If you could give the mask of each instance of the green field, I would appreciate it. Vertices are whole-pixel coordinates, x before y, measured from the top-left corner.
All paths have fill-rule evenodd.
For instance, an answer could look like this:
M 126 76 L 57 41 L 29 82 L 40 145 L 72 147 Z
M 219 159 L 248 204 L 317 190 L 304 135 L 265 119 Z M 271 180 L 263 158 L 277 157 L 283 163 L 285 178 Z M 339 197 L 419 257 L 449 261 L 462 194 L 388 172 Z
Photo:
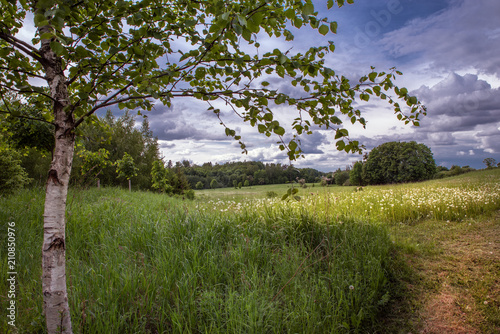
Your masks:
M 196 191 L 196 199 L 192 201 L 145 192 L 134 192 L 113 188 L 83 190 L 71 188 L 67 203 L 67 256 L 69 297 L 74 331 L 78 333 L 392 333 L 417 331 L 423 328 L 438 328 L 438 324 L 427 322 L 425 312 L 433 296 L 440 297 L 443 272 L 447 272 L 447 285 L 455 288 L 457 307 L 468 315 L 465 325 L 485 333 L 494 333 L 500 326 L 500 310 L 498 284 L 500 280 L 498 240 L 500 199 L 500 169 L 492 169 L 441 180 L 412 184 L 364 187 L 361 191 L 351 187 L 323 187 L 310 185 L 299 191 L 300 200 L 280 200 L 291 185 L 259 186 Z M 41 288 L 41 270 L 42 218 L 44 189 L 38 188 L 0 197 L 0 247 L 5 250 L 7 241 L 6 222 L 16 222 L 18 329 L 20 333 L 44 333 Z M 456 250 L 482 249 L 473 237 L 467 246 L 454 242 L 468 235 L 482 236 L 491 249 L 462 272 L 451 270 L 465 255 L 453 255 Z M 0 289 L 6 291 L 7 256 L 2 250 Z M 0 332 L 8 332 L 12 329 L 4 316 L 0 321 Z M 2 293 L 0 302 L 3 310 L 7 307 L 8 298 Z M 269 191 L 279 196 L 269 198 Z

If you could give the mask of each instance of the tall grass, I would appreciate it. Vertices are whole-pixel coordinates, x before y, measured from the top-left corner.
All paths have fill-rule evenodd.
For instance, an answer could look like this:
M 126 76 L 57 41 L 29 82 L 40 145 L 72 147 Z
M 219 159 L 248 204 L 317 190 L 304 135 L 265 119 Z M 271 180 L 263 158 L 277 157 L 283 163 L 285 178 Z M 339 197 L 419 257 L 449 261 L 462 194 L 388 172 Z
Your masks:
M 67 257 L 69 298 L 75 333 L 343 333 L 370 332 L 377 320 L 377 314 L 391 298 L 391 278 L 396 268 L 392 254 L 396 251 L 387 230 L 388 223 L 417 221 L 423 219 L 459 220 L 500 209 L 500 169 L 442 181 L 389 187 L 369 187 L 357 192 L 350 188 L 339 187 L 303 192 L 300 202 L 264 198 L 257 194 L 256 199 L 238 200 L 210 200 L 205 198 L 192 202 L 156 194 L 107 189 L 72 190 L 68 196 Z M 17 324 L 20 333 L 45 333 L 42 311 L 40 250 L 43 232 L 43 189 L 32 189 L 0 197 L 0 254 L 0 308 L 7 308 L 7 287 L 6 222 L 16 221 L 17 264 L 18 280 L 16 299 L 18 308 Z M 0 333 L 12 330 L 3 316 L 0 320 Z
M 192 204 L 156 194 L 134 193 L 112 189 L 72 191 L 68 199 L 67 255 L 69 298 L 75 333 L 293 333 L 355 332 L 367 327 L 375 318 L 378 308 L 389 300 L 388 271 L 391 243 L 385 230 L 381 227 L 349 221 L 327 225 L 308 214 L 296 215 L 291 211 L 273 212 L 266 216 L 253 212 L 230 217 L 195 210 Z M 0 198 L 2 222 L 16 221 L 19 265 L 18 328 L 21 333 L 43 333 L 40 250 L 42 234 L 42 217 L 43 198 L 41 190 L 25 190 L 13 196 Z M 5 229 L 1 230 L 0 247 L 5 247 Z M 10 328 L 2 317 L 0 330 L 5 332 Z M 2 254 L 2 276 L 6 273 L 5 258 Z M 1 308 L 6 307 L 7 297 L 1 296 Z M 5 277 L 1 277 L 0 287 L 5 291 Z

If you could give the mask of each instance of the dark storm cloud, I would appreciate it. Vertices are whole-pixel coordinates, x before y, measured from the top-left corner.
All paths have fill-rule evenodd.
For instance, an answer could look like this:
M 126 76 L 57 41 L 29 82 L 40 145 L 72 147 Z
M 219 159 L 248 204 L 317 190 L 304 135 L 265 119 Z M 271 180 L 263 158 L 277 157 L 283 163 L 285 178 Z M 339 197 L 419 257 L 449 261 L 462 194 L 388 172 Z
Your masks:
M 165 149 L 171 149 L 175 147 L 176 145 L 175 143 L 167 142 L 163 142 L 161 143 L 160 144 L 160 148 Z
M 483 80 L 478 79 L 477 75 L 468 74 L 461 76 L 455 73 L 451 73 L 447 78 L 431 88 L 424 86 L 413 92 L 427 105 L 434 115 L 444 115 L 464 116 L 476 112 L 481 112 L 494 110 L 500 108 L 500 89 L 492 89 L 490 84 Z
M 493 89 L 486 81 L 478 79 L 476 75 L 468 74 L 461 76 L 453 72 L 445 79 L 431 88 L 423 86 L 414 92 L 426 105 L 428 109 L 428 116 L 422 120 L 422 127 L 419 131 L 436 133 L 473 130 L 488 124 L 494 124 L 500 120 L 500 89 Z
M 326 135 L 317 131 L 309 135 L 302 136 L 300 140 L 300 146 L 304 154 L 321 154 L 325 152 L 318 146 L 331 143 L 327 139 Z
M 157 107 L 155 112 L 148 117 L 151 129 L 155 135 L 160 140 L 170 141 L 187 139 L 198 140 L 226 140 L 229 138 L 225 136 L 223 127 L 217 127 L 216 121 L 212 114 L 205 112 L 206 109 L 198 109 L 196 105 L 187 105 L 179 103 L 180 104 L 174 104 L 172 108 L 161 107 Z M 207 124 L 214 124 L 213 129 L 205 125 Z
M 417 58 L 418 62 L 427 61 L 430 65 L 429 71 L 455 71 L 462 69 L 474 68 L 483 73 L 493 73 L 500 76 L 500 28 L 498 22 L 500 10 L 500 2 L 496 0 L 483 1 L 450 1 L 450 7 L 431 16 L 414 19 L 400 29 L 387 33 L 382 40 L 386 50 L 396 57 L 404 57 Z

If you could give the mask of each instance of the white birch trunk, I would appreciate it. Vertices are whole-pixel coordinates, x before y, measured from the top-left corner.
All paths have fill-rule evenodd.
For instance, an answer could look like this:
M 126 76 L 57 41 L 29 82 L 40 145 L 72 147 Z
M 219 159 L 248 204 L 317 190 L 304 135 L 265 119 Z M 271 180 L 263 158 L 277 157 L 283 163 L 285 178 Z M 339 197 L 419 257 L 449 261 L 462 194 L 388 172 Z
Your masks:
M 65 237 L 65 222 L 66 201 L 74 147 L 74 139 L 72 135 L 67 138 L 57 139 L 52 163 L 47 183 L 44 213 L 44 238 L 42 250 L 42 286 L 44 302 L 44 311 L 48 333 L 72 333 L 66 282 L 66 265 L 65 252 L 66 248 Z
M 65 252 L 66 248 L 65 235 L 65 221 L 66 202 L 75 143 L 73 115 L 67 113 L 65 108 L 69 103 L 67 82 L 65 77 L 61 59 L 51 49 L 49 39 L 42 39 L 40 49 L 41 63 L 44 68 L 53 103 L 53 108 L 55 128 L 55 147 L 46 187 L 46 194 L 44 210 L 44 237 L 42 249 L 42 287 L 47 330 L 49 334 L 60 333 L 71 334 L 72 330 L 66 283 L 66 263 Z M 39 27 L 39 35 L 52 31 L 52 27 L 48 26 Z

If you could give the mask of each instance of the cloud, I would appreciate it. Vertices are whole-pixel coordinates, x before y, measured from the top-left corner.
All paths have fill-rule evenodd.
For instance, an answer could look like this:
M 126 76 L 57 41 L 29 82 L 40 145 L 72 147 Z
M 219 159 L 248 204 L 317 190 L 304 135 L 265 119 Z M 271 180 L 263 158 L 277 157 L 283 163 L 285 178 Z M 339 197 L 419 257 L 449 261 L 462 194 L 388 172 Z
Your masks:
M 411 57 L 421 63 L 423 59 L 429 61 L 429 71 L 454 71 L 473 68 L 482 73 L 494 73 L 500 77 L 500 29 L 498 25 L 498 13 L 500 13 L 500 2 L 496 0 L 484 1 L 465 1 L 451 0 L 448 8 L 428 17 L 416 18 L 411 21 L 401 28 L 387 33 L 381 41 L 384 45 L 386 50 L 396 57 Z
M 481 129 L 482 130 L 475 135 L 480 140 L 479 148 L 483 150 L 488 153 L 500 153 L 500 126 L 499 128 L 500 123 L 491 124 Z
M 310 135 L 306 135 L 300 138 L 300 146 L 304 154 L 321 154 L 325 152 L 319 147 L 330 143 L 328 139 L 326 134 L 316 131 Z
M 170 141 L 189 139 L 190 140 L 229 140 L 230 138 L 225 135 L 223 126 L 217 127 L 217 120 L 213 114 L 206 112 L 206 106 L 200 104 L 200 107 L 196 102 L 189 105 L 182 103 L 176 103 L 170 108 L 162 106 L 157 106 L 155 112 L 147 115 L 151 129 L 159 140 Z
M 477 129 L 481 126 L 496 123 L 500 118 L 500 89 L 493 89 L 489 83 L 479 79 L 477 75 L 468 74 L 461 76 L 455 73 L 451 73 L 448 77 L 431 88 L 426 86 L 423 86 L 412 93 L 416 94 L 426 105 L 428 109 L 428 116 L 423 119 L 420 131 L 442 134 L 457 131 L 468 131 Z

